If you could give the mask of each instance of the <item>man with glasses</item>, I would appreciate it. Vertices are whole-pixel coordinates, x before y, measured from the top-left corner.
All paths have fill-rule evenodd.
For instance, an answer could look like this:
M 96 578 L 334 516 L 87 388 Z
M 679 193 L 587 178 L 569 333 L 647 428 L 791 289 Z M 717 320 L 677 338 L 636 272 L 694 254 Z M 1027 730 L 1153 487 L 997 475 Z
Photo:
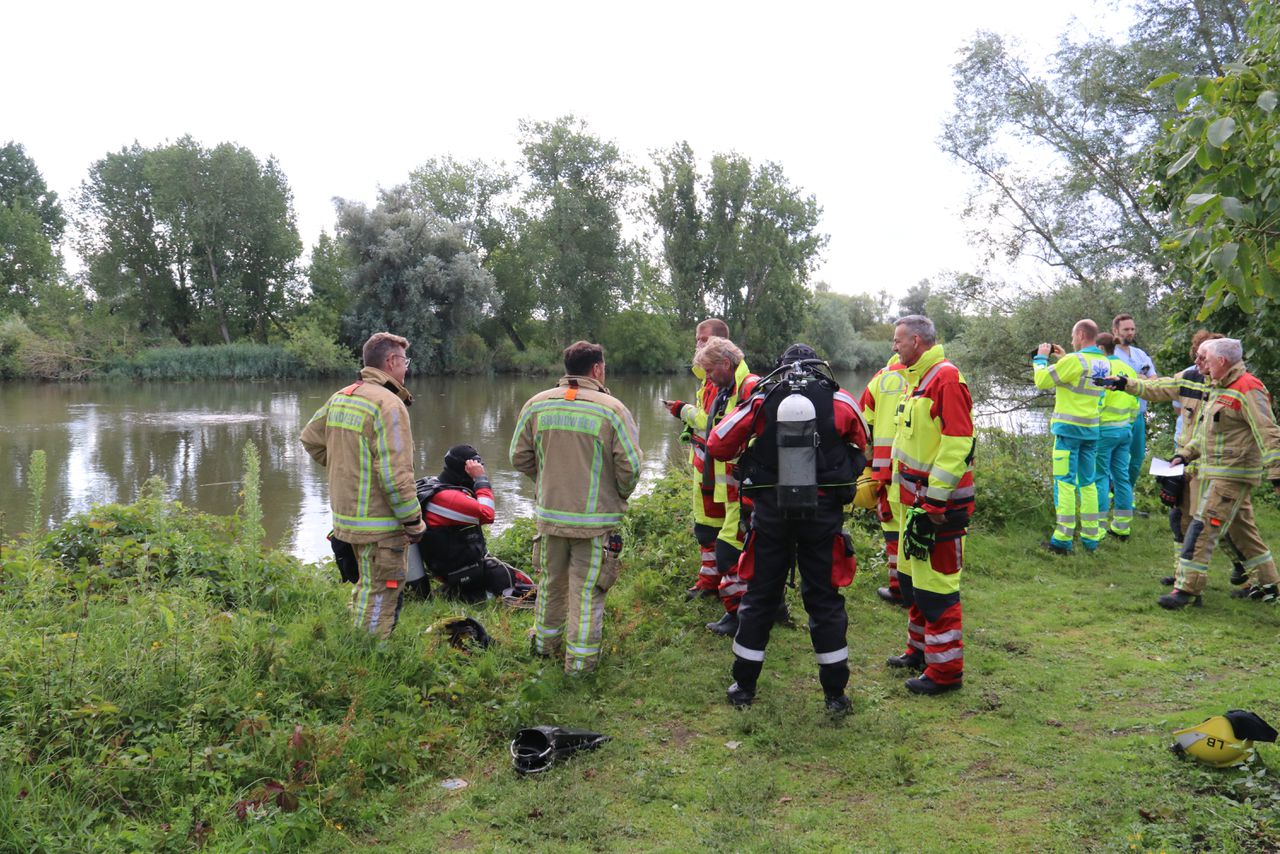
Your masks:
M 390 635 L 398 619 L 407 567 L 407 546 L 420 540 L 426 530 L 418 500 L 413 467 L 414 448 L 407 407 L 413 399 L 403 384 L 410 360 L 405 354 L 410 342 L 399 336 L 382 331 L 370 337 L 363 347 L 364 366 L 357 381 L 335 393 L 314 415 L 302 432 L 301 440 L 308 453 L 328 471 L 334 539 L 353 545 L 360 573 L 350 605 L 356 625 L 384 639 Z

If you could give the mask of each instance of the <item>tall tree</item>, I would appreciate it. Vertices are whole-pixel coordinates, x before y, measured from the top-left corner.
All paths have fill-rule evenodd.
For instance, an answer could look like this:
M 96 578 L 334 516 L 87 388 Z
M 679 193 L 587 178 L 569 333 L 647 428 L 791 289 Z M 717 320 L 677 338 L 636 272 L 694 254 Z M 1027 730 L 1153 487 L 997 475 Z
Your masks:
M 529 184 L 525 197 L 532 218 L 522 232 L 521 253 L 531 269 L 541 309 L 561 341 L 582 338 L 598 339 L 607 317 L 629 298 L 636 282 L 634 254 L 623 235 L 621 214 L 631 192 L 639 185 L 640 175 L 625 159 L 616 145 L 591 134 L 583 121 L 567 115 L 552 122 L 520 122 L 521 143 Z
M 375 331 L 390 330 L 407 337 L 414 346 L 415 371 L 432 374 L 450 367 L 455 339 L 492 311 L 496 297 L 492 275 L 483 269 L 459 227 L 420 209 L 404 185 L 382 193 L 378 205 L 371 210 L 362 204 L 339 200 L 338 239 L 351 262 L 347 275 L 347 287 L 354 301 L 342 324 L 347 343 L 355 347 Z
M 502 164 L 493 165 L 481 160 L 461 162 L 449 157 L 430 160 L 412 172 L 406 186 L 409 196 L 417 206 L 459 227 L 484 268 L 492 275 L 498 296 L 495 306 L 495 318 L 517 349 L 524 350 L 527 346 L 521 331 L 539 303 L 531 267 L 526 261 L 520 239 L 529 217 L 513 198 L 519 179 Z
M 693 150 L 686 141 L 667 150 L 654 152 L 653 158 L 658 170 L 659 184 L 649 193 L 648 206 L 661 234 L 662 260 L 669 277 L 669 285 L 678 321 L 687 326 L 692 326 L 705 318 L 709 293 L 707 232 L 704 205 L 700 196 L 702 189 Z
M 828 237 L 818 232 L 821 210 L 814 196 L 806 195 L 790 184 L 780 166 L 770 161 L 757 166 L 738 154 L 717 154 L 711 159 L 709 173 L 700 177 L 687 143 L 655 154 L 661 182 L 651 192 L 649 204 L 658 226 L 671 285 L 681 318 L 687 321 L 718 313 L 729 321 L 735 337 L 753 356 L 773 358 L 802 331 L 809 306 L 809 278 Z
M 79 196 L 83 223 L 81 249 L 89 267 L 91 284 L 99 296 L 131 315 L 143 329 L 157 322 L 183 343 L 229 342 L 247 336 L 265 342 L 270 322 L 278 324 L 290 301 L 295 262 L 301 251 L 287 181 L 273 158 L 261 163 L 249 150 L 226 142 L 208 150 L 187 136 L 173 144 L 146 150 L 136 144 L 95 162 Z
M 1276 192 L 1276 140 L 1280 132 L 1280 10 L 1272 3 L 1257 3 L 1248 24 L 1246 45 L 1239 56 L 1224 56 L 1211 73 L 1168 73 L 1153 84 L 1172 96 L 1177 106 L 1185 110 L 1151 152 L 1157 179 L 1152 200 L 1169 214 L 1173 228 L 1164 246 L 1194 285 L 1170 300 L 1169 315 L 1187 329 L 1200 324 L 1244 340 L 1250 367 L 1274 388 L 1280 380 L 1280 196 Z M 1188 336 L 1172 336 L 1167 350 L 1182 359 Z
M 66 221 L 56 193 L 50 191 L 34 162 L 26 153 L 23 146 L 11 141 L 0 148 L 0 310 L 27 310 L 38 300 L 42 289 L 53 286 L 62 270 L 57 249 Z
M 1142 196 L 1147 180 L 1143 167 L 1146 148 L 1177 107 L 1169 96 L 1148 89 L 1148 83 L 1164 70 L 1213 70 L 1236 51 L 1246 8 L 1245 0 L 1144 0 L 1135 4 L 1135 23 L 1121 44 L 1095 38 L 1076 44 L 1064 38 L 1046 73 L 1038 73 L 999 35 L 981 32 L 965 50 L 955 69 L 956 93 L 954 112 L 945 125 L 940 143 L 943 150 L 971 169 L 979 182 L 966 215 L 989 257 L 1034 258 L 1081 284 L 1133 278 L 1144 283 L 1149 294 L 1166 287 L 1176 272 L 1158 248 L 1165 221 Z

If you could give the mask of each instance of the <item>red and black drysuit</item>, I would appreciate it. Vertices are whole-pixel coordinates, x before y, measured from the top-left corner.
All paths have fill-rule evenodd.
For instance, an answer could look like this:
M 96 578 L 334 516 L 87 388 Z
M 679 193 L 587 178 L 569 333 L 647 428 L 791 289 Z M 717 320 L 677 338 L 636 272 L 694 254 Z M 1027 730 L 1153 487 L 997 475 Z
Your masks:
M 418 495 L 427 529 L 418 547 L 426 571 L 444 587 L 446 594 L 471 603 L 502 595 L 504 591 L 519 585 L 533 586 L 532 578 L 488 554 L 482 527 L 494 521 L 493 493 L 488 479 L 483 477 L 473 481 L 474 488 L 444 482 L 435 476 L 417 480 Z M 426 589 L 419 591 L 425 595 L 429 590 L 429 583 L 423 578 Z
M 778 472 L 777 409 L 792 391 L 785 381 L 756 392 L 718 425 L 708 439 L 708 452 L 714 459 L 729 460 L 742 455 L 737 467 L 743 490 L 755 500 L 751 526 L 737 572 L 748 585 L 738 611 L 739 625 L 733 645 L 734 654 L 733 677 L 739 688 L 753 695 L 776 613 L 783 600 L 788 571 L 794 563 L 799 567 L 801 599 L 809 616 L 810 637 L 819 667 L 819 680 L 828 699 L 841 696 L 848 681 L 847 615 L 838 588 L 850 584 L 856 568 L 851 543 L 842 532 L 843 507 L 852 497 L 853 485 L 864 464 L 868 430 L 855 399 L 832 382 L 813 378 L 799 388 L 816 411 L 818 508 L 807 518 L 790 518 L 779 508 L 776 488 Z

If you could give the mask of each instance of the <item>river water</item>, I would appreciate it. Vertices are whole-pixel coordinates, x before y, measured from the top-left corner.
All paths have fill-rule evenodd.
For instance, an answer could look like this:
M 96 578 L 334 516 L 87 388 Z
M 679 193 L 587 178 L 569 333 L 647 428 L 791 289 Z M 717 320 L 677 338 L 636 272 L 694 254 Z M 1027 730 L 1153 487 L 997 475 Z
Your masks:
M 215 514 L 230 514 L 238 507 L 244 443 L 254 442 L 262 459 L 262 501 L 269 541 L 308 561 L 328 555 L 329 513 L 325 470 L 313 462 L 297 440 L 304 423 L 343 382 L 332 380 L 285 383 L 0 384 L 0 539 L 26 529 L 29 512 L 29 458 L 35 449 L 46 452 L 48 477 L 44 503 L 46 524 L 56 524 L 94 504 L 134 501 L 147 478 L 157 475 L 167 483 L 169 496 L 187 506 Z M 407 383 L 417 398 L 410 411 L 416 447 L 415 466 L 418 476 L 438 473 L 447 448 L 466 441 L 482 454 L 494 487 L 497 508 L 496 531 L 518 516 L 531 514 L 532 483 L 509 467 L 508 446 L 521 406 L 531 395 L 550 386 L 555 378 L 418 378 L 410 376 Z M 645 458 L 640 490 L 644 490 L 685 453 L 675 421 L 658 402 L 660 398 L 691 398 L 695 381 L 685 374 L 654 377 L 610 376 L 609 387 L 636 415 Z M 840 375 L 845 387 L 860 393 L 868 375 Z

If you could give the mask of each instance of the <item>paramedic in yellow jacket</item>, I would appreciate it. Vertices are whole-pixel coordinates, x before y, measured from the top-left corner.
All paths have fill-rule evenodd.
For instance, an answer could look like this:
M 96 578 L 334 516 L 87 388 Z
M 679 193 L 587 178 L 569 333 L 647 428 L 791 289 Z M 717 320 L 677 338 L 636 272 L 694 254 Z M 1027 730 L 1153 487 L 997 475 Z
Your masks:
M 717 621 L 706 624 L 709 631 L 724 636 L 733 636 L 738 628 L 738 608 L 747 585 L 738 575 L 737 567 L 750 521 L 752 502 L 741 493 L 735 470 L 735 461 L 707 460 L 714 464 L 716 473 L 716 499 L 722 502 L 725 510 L 724 523 L 715 542 L 716 566 L 720 581 L 718 590 L 725 612 Z M 702 439 L 708 440 L 713 428 L 752 394 L 760 378 L 748 370 L 741 350 L 728 339 L 712 336 L 700 347 L 695 356 L 695 364 L 700 367 L 717 390 L 717 395 L 708 408 L 705 429 L 699 431 Z M 784 603 L 781 607 L 778 621 L 786 620 Z
M 1077 515 L 1080 521 L 1080 540 L 1087 550 L 1096 550 L 1103 536 L 1097 486 L 1097 448 L 1100 435 L 1101 410 L 1106 389 L 1092 383 L 1110 374 L 1110 362 L 1095 343 L 1099 328 L 1092 320 L 1082 319 L 1072 329 L 1072 346 L 1076 352 L 1066 353 L 1056 344 L 1042 343 L 1033 359 L 1034 382 L 1037 388 L 1055 391 L 1055 403 L 1050 424 L 1053 437 L 1052 466 L 1056 523 L 1051 539 L 1044 545 L 1052 552 L 1065 555 L 1072 551 Z M 1047 360 L 1050 353 L 1059 357 L 1051 367 Z
M 300 436 L 307 453 L 328 470 L 333 537 L 353 545 L 361 574 L 353 592 L 351 607 L 356 625 L 386 639 L 397 623 L 406 572 L 407 545 L 420 541 L 425 530 L 417 497 L 413 461 L 414 447 L 407 407 L 413 398 L 405 388 L 408 340 L 382 331 L 371 336 L 363 347 L 363 367 L 359 380 L 334 394 L 313 416 Z
M 1118 389 L 1105 391 L 1102 408 L 1097 462 L 1100 523 L 1104 534 L 1110 533 L 1122 541 L 1127 541 L 1130 535 L 1134 508 L 1134 489 L 1131 477 L 1130 455 L 1133 443 L 1132 433 L 1140 416 L 1139 399 Z M 1112 333 L 1101 332 L 1096 343 L 1108 358 L 1112 375 L 1138 378 L 1137 372 L 1117 354 L 1116 338 Z M 1109 532 L 1107 528 L 1108 511 L 1112 516 Z

